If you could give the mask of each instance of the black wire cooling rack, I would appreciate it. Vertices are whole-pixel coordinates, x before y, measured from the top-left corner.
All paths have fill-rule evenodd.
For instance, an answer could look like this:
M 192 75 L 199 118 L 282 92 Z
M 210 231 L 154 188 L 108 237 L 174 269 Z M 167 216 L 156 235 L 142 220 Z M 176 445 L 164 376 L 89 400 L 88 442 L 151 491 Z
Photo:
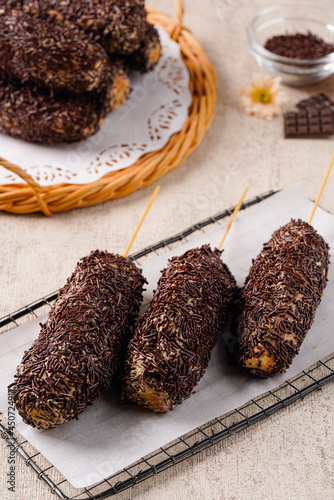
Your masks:
M 12 434 L 5 416 L 0 411 L 0 431 L 3 438 L 7 441 L 8 445 L 15 449 L 40 478 L 46 482 L 54 493 L 64 500 L 71 500 L 102 499 L 116 494 L 192 456 L 201 451 L 267 417 L 329 383 L 334 380 L 334 352 L 325 358 L 276 388 L 251 400 L 242 406 L 203 425 L 139 460 L 111 476 L 88 488 L 74 488 L 46 458 L 16 432 Z M 174 244 L 187 241 L 208 226 L 219 223 L 233 212 L 233 208 L 192 226 L 180 234 L 149 247 L 130 257 L 140 263 L 147 256 L 151 256 L 153 252 L 158 255 L 167 249 L 172 249 Z M 59 292 L 55 292 L 5 317 L 0 320 L 0 334 L 34 317 L 39 317 L 46 313 Z M 272 192 L 244 204 L 241 209 L 247 208 L 271 196 Z

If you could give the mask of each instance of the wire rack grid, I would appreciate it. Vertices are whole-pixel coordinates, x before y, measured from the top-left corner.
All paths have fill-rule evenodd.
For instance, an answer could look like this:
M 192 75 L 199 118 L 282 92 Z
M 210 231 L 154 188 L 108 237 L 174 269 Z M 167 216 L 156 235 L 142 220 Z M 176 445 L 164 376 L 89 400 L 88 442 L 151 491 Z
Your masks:
M 301 399 L 312 392 L 320 389 L 326 384 L 334 380 L 334 352 L 276 388 L 249 401 L 244 405 L 201 426 L 141 459 L 91 487 L 78 489 L 73 487 L 47 459 L 16 431 L 12 432 L 5 415 L 0 412 L 0 431 L 7 444 L 15 449 L 39 477 L 46 482 L 54 493 L 63 500 L 71 500 L 102 499 L 116 494 L 164 470 L 245 429 L 260 420 Z M 177 235 L 147 248 L 130 257 L 139 264 L 154 254 L 159 255 L 177 245 L 195 237 L 199 231 L 205 232 L 205 227 L 218 224 L 232 213 L 233 208 L 196 224 Z M 32 316 L 36 318 L 42 316 L 52 305 L 59 292 L 55 292 L 0 319 L 0 334 L 29 320 Z M 275 193 L 271 192 L 243 204 L 242 210 L 262 201 Z

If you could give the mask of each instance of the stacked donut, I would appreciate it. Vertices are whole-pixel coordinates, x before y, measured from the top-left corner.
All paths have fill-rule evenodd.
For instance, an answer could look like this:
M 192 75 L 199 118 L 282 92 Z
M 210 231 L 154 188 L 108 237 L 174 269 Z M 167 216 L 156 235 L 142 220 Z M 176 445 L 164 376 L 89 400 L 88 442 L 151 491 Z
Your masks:
M 160 57 L 160 42 L 156 29 L 146 21 L 146 12 L 143 0 L 80 0 L 75 2 L 54 0 L 8 0 L 0 7 L 0 104 L 2 111 L 0 118 L 0 131 L 27 141 L 50 144 L 67 143 L 83 140 L 98 131 L 107 114 L 121 106 L 129 95 L 131 86 L 129 75 L 130 68 L 145 73 L 154 67 Z

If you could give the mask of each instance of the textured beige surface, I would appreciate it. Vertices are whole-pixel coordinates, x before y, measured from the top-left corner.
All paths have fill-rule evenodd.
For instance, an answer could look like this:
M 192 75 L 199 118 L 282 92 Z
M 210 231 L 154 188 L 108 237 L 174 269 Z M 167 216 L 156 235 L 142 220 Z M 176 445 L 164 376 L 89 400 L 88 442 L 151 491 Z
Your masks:
M 252 16 L 261 8 L 272 4 L 267 0 L 185 0 L 184 24 L 192 31 L 203 45 L 217 70 L 218 88 L 216 115 L 213 125 L 200 147 L 183 165 L 160 181 L 161 190 L 133 247 L 135 251 L 181 230 L 204 218 L 235 205 L 244 188 L 248 187 L 248 199 L 272 189 L 279 189 L 299 181 L 304 191 L 311 199 L 315 199 L 334 146 L 334 140 L 284 140 L 282 134 L 282 118 L 267 122 L 243 115 L 238 103 L 238 90 L 258 68 L 248 52 L 246 27 Z M 308 500 L 334 498 L 334 415 L 333 411 L 334 383 L 292 406 L 181 464 L 117 496 L 120 500 L 131 499 L 149 500 L 198 499 L 250 500 L 257 499 Z M 0 266 L 1 285 L 0 294 L 0 317 L 47 294 L 63 285 L 79 258 L 96 248 L 123 252 L 152 191 L 150 187 L 124 198 L 89 208 L 62 213 L 49 218 L 39 215 L 16 216 L 0 212 L 1 255 Z M 0 499 L 35 499 L 42 500 L 55 499 L 47 485 L 42 481 L 18 457 L 16 476 L 16 494 L 6 491 L 6 481 L 8 449 L 4 441 L 0 439 Z M 312 88 L 286 89 L 286 108 L 311 93 L 326 91 L 334 98 L 334 77 Z M 325 189 L 321 205 L 334 213 L 334 171 Z M 169 0 L 152 0 L 149 4 L 173 16 L 173 2 Z M 332 2 L 321 1 L 321 5 L 331 6 Z M 294 0 L 302 8 L 303 0 Z

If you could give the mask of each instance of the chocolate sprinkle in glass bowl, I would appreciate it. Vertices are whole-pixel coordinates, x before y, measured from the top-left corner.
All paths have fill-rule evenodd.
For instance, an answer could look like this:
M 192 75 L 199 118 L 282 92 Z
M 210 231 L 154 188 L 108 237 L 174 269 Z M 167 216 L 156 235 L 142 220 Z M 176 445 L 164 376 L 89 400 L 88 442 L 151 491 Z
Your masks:
M 313 84 L 322 80 L 334 73 L 334 52 L 317 59 L 300 59 L 280 56 L 264 48 L 267 40 L 275 36 L 284 35 L 293 35 L 299 33 L 306 34 L 310 32 L 329 44 L 334 44 L 334 13 L 313 5 L 287 5 L 273 6 L 260 11 L 254 18 L 248 28 L 248 38 L 251 52 L 253 56 L 265 72 L 281 78 L 282 83 L 292 86 L 304 86 Z

